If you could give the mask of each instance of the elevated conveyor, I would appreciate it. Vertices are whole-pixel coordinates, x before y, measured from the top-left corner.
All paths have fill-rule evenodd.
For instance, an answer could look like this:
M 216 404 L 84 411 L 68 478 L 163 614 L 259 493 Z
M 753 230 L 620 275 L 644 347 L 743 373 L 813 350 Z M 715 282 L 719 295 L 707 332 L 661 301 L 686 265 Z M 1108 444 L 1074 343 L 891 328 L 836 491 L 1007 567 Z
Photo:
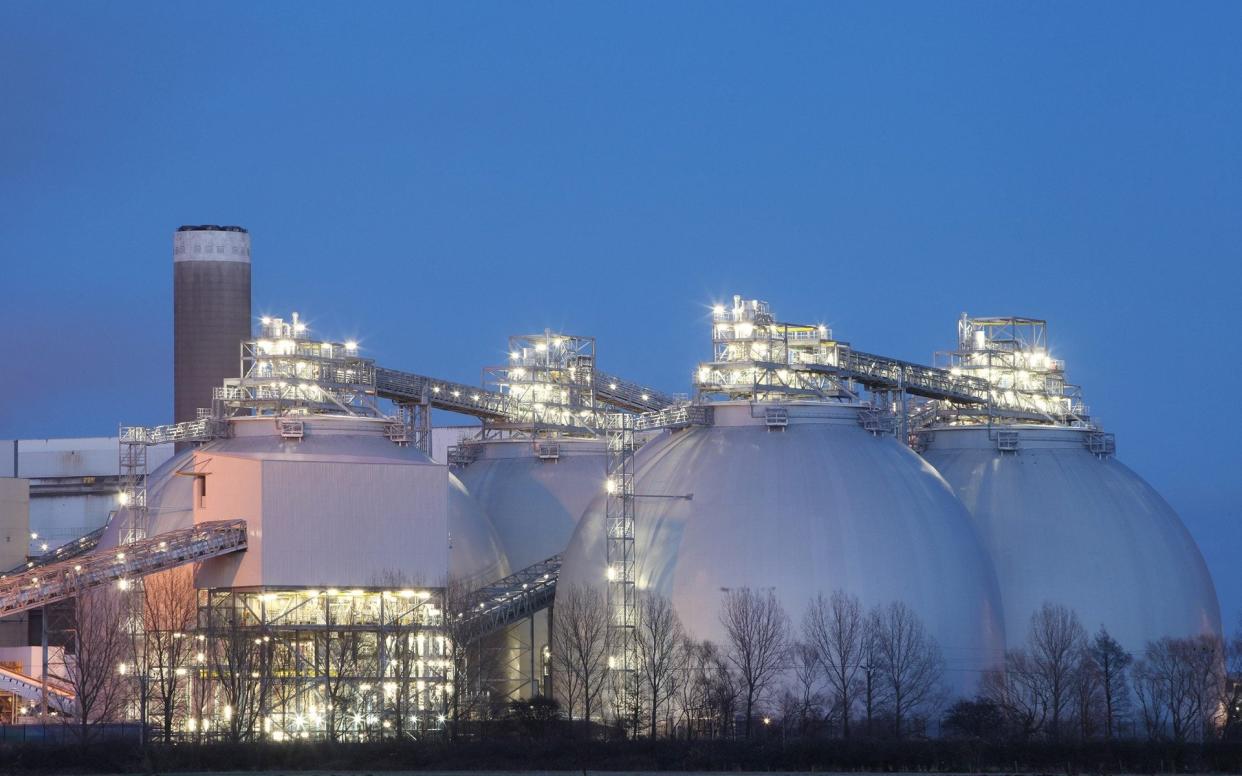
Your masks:
M 105 526 L 55 548 L 1 574 L 0 579 L 4 579 L 15 574 L 20 574 L 31 569 L 44 567 L 51 564 L 80 556 L 93 551 L 98 545 L 107 526 Z
M 41 704 L 43 696 L 43 686 L 41 680 L 10 669 L 0 668 L 0 691 L 7 692 L 29 701 L 34 705 Z M 49 677 L 47 688 L 49 708 L 53 709 L 62 714 L 73 716 L 76 712 L 76 700 L 72 690 Z
M 398 402 L 425 402 L 432 407 L 490 420 L 505 420 L 510 418 L 510 401 L 504 394 L 485 390 L 477 387 L 402 371 L 376 367 L 375 372 L 376 396 Z
M 552 603 L 561 564 L 561 555 L 556 555 L 468 593 L 457 606 L 461 627 L 458 636 L 468 643 L 522 620 Z
M 403 371 L 377 367 L 375 371 L 376 393 L 378 397 L 398 402 L 424 402 L 433 408 L 455 412 L 493 421 L 533 422 L 538 419 L 525 418 L 511 399 L 505 394 L 468 385 Z M 669 395 L 608 374 L 596 372 L 593 376 L 594 393 L 597 400 L 612 407 L 637 412 L 656 411 L 672 405 L 675 401 Z
M 102 552 L 97 552 L 53 563 L 18 574 L 0 579 L 0 617 L 44 606 L 93 588 L 130 580 L 183 565 L 245 550 L 247 546 L 246 522 L 242 520 L 203 522 L 191 528 L 172 531 Z

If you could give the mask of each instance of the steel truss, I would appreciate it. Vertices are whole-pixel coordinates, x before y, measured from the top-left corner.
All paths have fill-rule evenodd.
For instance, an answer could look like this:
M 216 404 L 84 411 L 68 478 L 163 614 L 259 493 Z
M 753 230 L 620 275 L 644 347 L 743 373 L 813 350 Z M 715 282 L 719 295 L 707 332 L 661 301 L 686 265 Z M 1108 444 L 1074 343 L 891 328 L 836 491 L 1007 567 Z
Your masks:
M 245 550 L 247 546 L 246 522 L 242 520 L 202 522 L 190 528 L 166 532 L 151 538 L 137 540 L 114 551 L 96 552 L 0 579 L 0 617 L 50 604 L 76 595 L 85 590 L 116 583 L 126 587 L 141 577 L 183 565 Z
M 550 605 L 554 597 L 561 563 L 559 554 L 469 592 L 455 608 L 454 616 L 462 618 L 461 632 L 468 643 L 501 630 L 528 617 Z

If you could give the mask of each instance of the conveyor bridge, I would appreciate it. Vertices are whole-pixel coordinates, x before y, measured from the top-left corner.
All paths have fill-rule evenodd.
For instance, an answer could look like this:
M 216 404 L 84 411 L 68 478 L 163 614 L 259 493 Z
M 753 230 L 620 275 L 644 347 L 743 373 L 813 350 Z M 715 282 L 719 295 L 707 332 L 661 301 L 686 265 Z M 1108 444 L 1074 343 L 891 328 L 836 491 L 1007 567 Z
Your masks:
M 20 672 L 0 667 L 0 691 L 7 692 L 29 701 L 34 705 L 43 702 L 43 681 Z M 72 689 L 54 680 L 49 676 L 47 686 L 48 707 L 64 715 L 73 716 L 76 712 L 76 699 Z
M 391 369 L 377 367 L 375 371 L 376 393 L 379 397 L 399 402 L 425 402 L 434 408 L 470 415 L 487 420 L 516 420 L 520 422 L 538 420 L 516 417 L 521 413 L 506 394 L 469 385 Z M 605 373 L 596 372 L 593 376 L 594 392 L 597 400 L 612 407 L 637 412 L 654 411 L 673 405 L 674 399 L 666 394 Z
M 50 564 L 0 579 L 0 617 L 40 607 L 74 596 L 84 591 L 110 584 L 124 584 L 131 580 L 186 564 L 245 550 L 247 546 L 246 522 L 241 519 L 200 523 L 191 528 L 172 531 L 103 552 L 96 552 Z
M 552 603 L 561 564 L 561 557 L 559 554 L 470 592 L 455 607 L 461 620 L 458 638 L 470 642 L 518 622 L 547 607 Z

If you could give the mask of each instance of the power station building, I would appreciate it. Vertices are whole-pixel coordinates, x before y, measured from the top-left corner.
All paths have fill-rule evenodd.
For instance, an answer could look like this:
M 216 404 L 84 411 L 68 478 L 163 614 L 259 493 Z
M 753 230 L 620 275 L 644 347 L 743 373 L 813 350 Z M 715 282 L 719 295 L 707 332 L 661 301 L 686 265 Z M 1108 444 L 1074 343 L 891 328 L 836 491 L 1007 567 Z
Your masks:
M 600 371 L 594 338 L 550 331 L 511 337 L 505 363 L 486 367 L 477 386 L 379 365 L 353 342 L 326 339 L 299 318 L 250 318 L 250 234 L 238 227 L 182 227 L 174 244 L 175 418 L 166 427 L 122 427 L 113 449 L 110 516 L 76 522 L 30 517 L 60 531 L 45 551 L 39 543 L 0 582 L 0 612 L 20 616 L 92 588 L 134 588 L 181 578 L 198 608 L 186 690 L 197 698 L 180 732 L 364 739 L 425 734 L 457 716 L 553 690 L 550 656 L 557 589 L 594 586 L 607 597 L 612 670 L 634 670 L 633 633 L 641 596 L 667 596 L 693 638 L 726 641 L 719 618 L 722 590 L 769 589 L 795 619 L 817 594 L 845 590 L 868 607 L 902 601 L 922 619 L 945 655 L 948 691 L 963 696 L 1024 637 L 1031 613 L 1045 601 L 1071 606 L 1090 630 L 1103 624 L 1131 651 L 1161 636 L 1220 632 L 1219 606 L 1198 549 L 1168 504 L 1115 457 L 1115 441 L 1089 415 L 1048 348 L 1042 320 L 962 318 L 956 349 L 929 367 L 860 351 L 819 324 L 782 322 L 764 302 L 737 297 L 712 311 L 711 355 L 694 372 L 693 397 L 678 398 Z M 472 416 L 479 425 L 433 430 L 432 411 Z M 17 673 L 28 702 L 41 667 L 29 664 Z

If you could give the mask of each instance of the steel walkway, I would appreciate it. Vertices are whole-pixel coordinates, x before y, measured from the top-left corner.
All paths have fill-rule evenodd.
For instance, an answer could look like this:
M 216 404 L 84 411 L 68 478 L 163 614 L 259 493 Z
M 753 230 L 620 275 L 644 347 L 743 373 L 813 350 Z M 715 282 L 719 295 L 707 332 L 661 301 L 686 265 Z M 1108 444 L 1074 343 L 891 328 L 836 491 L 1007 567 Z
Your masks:
M 32 702 L 32 704 L 42 704 L 43 683 L 38 679 L 10 669 L 0 668 L 0 691 L 7 692 Z M 73 691 L 49 677 L 47 688 L 49 708 L 69 716 L 76 714 L 76 699 Z
M 486 585 L 466 595 L 457 608 L 457 616 L 462 619 L 461 638 L 468 643 L 520 621 L 549 606 L 552 602 L 561 564 L 561 556 L 559 554 Z
M 40 568 L 61 561 L 80 556 L 93 551 L 98 545 L 107 526 L 105 526 L 57 547 L 50 551 L 35 557 L 22 564 L 0 574 L 0 580 L 36 568 Z
M 246 522 L 242 520 L 203 522 L 191 528 L 172 531 L 103 552 L 97 552 L 53 563 L 0 579 L 0 617 L 46 605 L 75 595 L 82 591 L 110 584 L 123 582 L 190 563 L 245 550 L 247 546 Z
M 381 398 L 405 402 L 425 402 L 433 408 L 461 413 L 489 420 L 516 420 L 520 422 L 528 419 L 517 417 L 518 409 L 505 394 L 468 385 L 397 370 L 375 367 L 376 394 Z M 611 375 L 597 372 L 593 377 L 594 391 L 597 400 L 612 407 L 638 412 L 658 410 L 672 405 L 675 401 L 669 395 Z

